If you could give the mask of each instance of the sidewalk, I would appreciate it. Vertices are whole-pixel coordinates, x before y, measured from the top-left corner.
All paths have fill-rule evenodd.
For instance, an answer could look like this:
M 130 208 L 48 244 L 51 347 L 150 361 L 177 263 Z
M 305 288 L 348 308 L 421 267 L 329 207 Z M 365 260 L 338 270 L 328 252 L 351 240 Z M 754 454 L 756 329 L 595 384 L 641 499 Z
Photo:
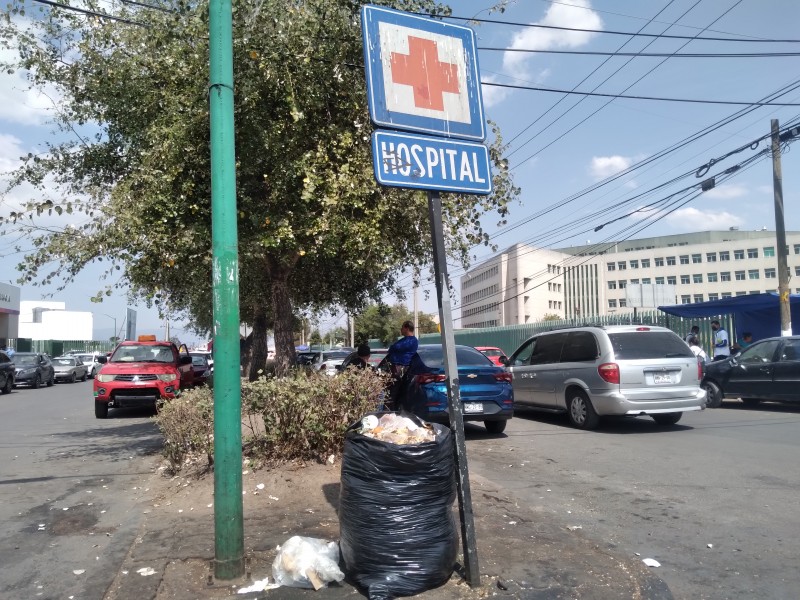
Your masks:
M 519 505 L 514 498 L 487 479 L 472 476 L 471 485 L 481 585 L 471 589 L 457 571 L 446 585 L 413 597 L 428 600 L 496 598 L 521 599 L 584 598 L 594 600 L 646 599 L 658 600 L 673 598 L 666 585 L 636 558 L 609 549 L 583 535 L 580 529 L 571 531 L 567 523 L 553 521 L 551 513 Z M 145 522 L 104 600 L 212 600 L 231 597 L 288 600 L 298 598 L 359 599 L 367 596 L 348 583 L 333 584 L 318 591 L 283 587 L 258 593 L 236 594 L 236 590 L 251 583 L 245 578 L 232 582 L 215 581 L 210 563 L 214 552 L 213 477 L 168 479 L 156 471 L 158 459 L 153 459 L 153 469 Z M 278 546 L 294 535 L 338 541 L 339 526 L 337 516 L 340 464 L 327 465 L 288 466 L 282 469 L 253 471 L 246 468 L 243 477 L 244 527 L 248 574 L 253 581 L 272 575 L 271 566 Z M 137 571 L 146 567 L 156 572 L 142 576 Z

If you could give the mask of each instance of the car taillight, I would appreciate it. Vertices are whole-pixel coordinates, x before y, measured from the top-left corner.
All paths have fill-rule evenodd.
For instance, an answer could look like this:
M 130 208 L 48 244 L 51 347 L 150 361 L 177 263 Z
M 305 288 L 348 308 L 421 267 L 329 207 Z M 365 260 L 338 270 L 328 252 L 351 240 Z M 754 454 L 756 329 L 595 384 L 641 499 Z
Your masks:
M 598 373 L 603 380 L 609 383 L 616 384 L 620 384 L 620 375 L 619 366 L 615 363 L 605 363 L 598 366 Z
M 502 372 L 504 373 L 498 373 L 494 375 L 495 380 L 510 383 L 512 383 L 512 374 L 507 372 Z
M 439 374 L 428 373 L 424 374 L 420 374 L 415 377 L 415 380 L 418 385 L 423 385 L 427 384 L 432 383 L 444 382 L 447 378 L 445 374 Z
M 699 356 L 697 356 L 698 378 L 698 380 L 702 380 L 704 376 L 704 369 L 705 363 L 703 359 Z

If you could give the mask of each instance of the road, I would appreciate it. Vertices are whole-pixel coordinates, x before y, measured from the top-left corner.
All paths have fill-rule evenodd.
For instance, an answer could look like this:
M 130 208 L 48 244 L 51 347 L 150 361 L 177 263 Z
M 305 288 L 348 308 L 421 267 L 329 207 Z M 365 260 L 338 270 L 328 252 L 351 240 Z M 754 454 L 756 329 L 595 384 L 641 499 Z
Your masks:
M 574 534 L 587 536 L 609 547 L 656 560 L 662 565 L 654 572 L 666 582 L 678 600 L 759 598 L 763 600 L 797 598 L 800 582 L 797 558 L 800 554 L 800 513 L 796 509 L 800 480 L 797 458 L 800 454 L 800 408 L 766 404 L 753 409 L 726 400 L 723 408 L 688 414 L 674 428 L 659 428 L 648 418 L 605 420 L 598 431 L 586 432 L 569 428 L 566 417 L 530 411 L 518 412 L 506 428 L 505 437 L 490 437 L 468 425 L 467 444 L 470 472 L 483 476 L 513 491 L 518 498 L 541 510 L 541 519 L 555 518 L 569 526 L 581 526 Z
M 0 396 L 0 539 L 0 598 L 40 599 L 102 598 L 134 540 L 143 515 L 136 503 L 152 473 L 143 468 L 141 457 L 158 451 L 162 438 L 146 412 L 116 411 L 112 420 L 96 420 L 93 413 L 92 384 L 90 380 L 73 384 L 58 384 L 50 388 L 33 389 L 17 388 L 9 395 Z

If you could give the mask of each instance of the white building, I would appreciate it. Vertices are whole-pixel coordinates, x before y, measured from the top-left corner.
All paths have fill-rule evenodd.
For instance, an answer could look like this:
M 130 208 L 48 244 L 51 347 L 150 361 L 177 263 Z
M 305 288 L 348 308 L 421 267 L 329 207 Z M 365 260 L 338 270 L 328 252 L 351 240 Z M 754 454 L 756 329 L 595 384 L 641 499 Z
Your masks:
M 67 311 L 64 302 L 39 301 L 21 301 L 20 305 L 19 326 L 19 338 L 27 338 L 35 340 L 54 340 L 91 341 L 93 337 L 93 316 L 92 312 Z
M 778 291 L 776 244 L 775 231 L 743 231 L 732 229 L 725 231 L 709 231 L 593 244 L 550 250 L 518 244 L 473 268 L 461 278 L 461 327 L 484 327 L 525 323 L 540 320 L 547 314 L 555 314 L 563 318 L 618 313 L 633 310 L 627 305 L 626 286 L 633 284 L 669 284 L 675 287 L 675 303 L 694 303 L 741 295 Z M 786 232 L 791 293 L 800 293 L 800 232 Z
M 5 349 L 8 339 L 14 339 L 18 338 L 20 306 L 20 288 L 9 284 L 0 283 L 0 350 Z

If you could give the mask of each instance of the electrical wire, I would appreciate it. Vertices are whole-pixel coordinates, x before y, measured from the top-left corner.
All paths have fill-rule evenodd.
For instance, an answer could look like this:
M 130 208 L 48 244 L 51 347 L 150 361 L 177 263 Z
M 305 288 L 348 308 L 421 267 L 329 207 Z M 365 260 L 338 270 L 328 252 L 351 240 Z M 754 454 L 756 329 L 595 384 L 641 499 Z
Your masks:
M 31 0 L 34 2 L 69 11 L 75 12 L 86 15 L 119 22 L 144 28 L 149 28 L 149 25 L 139 22 L 94 11 L 71 6 L 67 4 L 63 4 L 49 0 Z
M 543 49 L 515 48 L 478 46 L 477 50 L 499 52 L 574 55 L 603 56 L 612 56 L 646 58 L 659 58 L 663 57 L 676 58 L 761 58 L 794 57 L 800 56 L 800 52 L 773 52 L 751 53 L 671 53 L 667 52 L 661 53 L 590 51 Z

